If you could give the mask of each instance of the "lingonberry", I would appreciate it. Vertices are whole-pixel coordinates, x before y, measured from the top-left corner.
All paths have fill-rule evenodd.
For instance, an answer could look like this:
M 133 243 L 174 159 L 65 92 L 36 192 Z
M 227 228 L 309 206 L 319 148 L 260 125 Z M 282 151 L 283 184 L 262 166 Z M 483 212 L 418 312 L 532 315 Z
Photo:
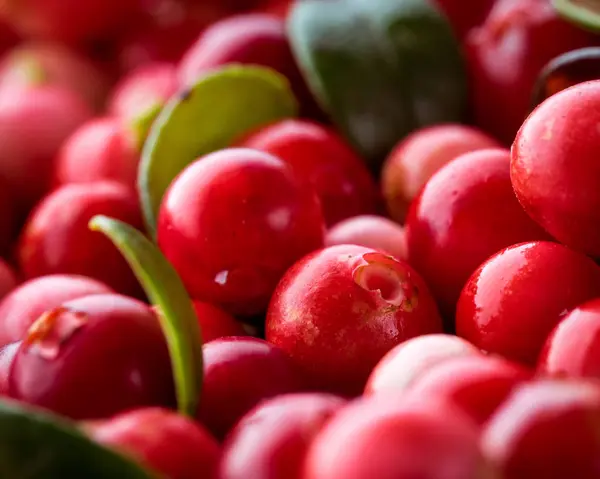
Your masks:
M 85 296 L 96 294 L 108 294 L 113 292 L 107 285 L 88 277 L 72 275 L 48 275 L 26 281 L 9 293 L 0 303 L 0 346 L 23 339 L 30 326 L 45 312 L 59 307 L 62 303 Z
M 4 299 L 10 292 L 16 288 L 18 282 L 16 274 L 12 267 L 4 260 L 0 259 L 0 301 Z
M 222 439 L 242 417 L 263 400 L 283 394 L 301 391 L 304 386 L 302 379 L 289 358 L 277 347 L 261 339 L 246 337 L 229 337 L 214 340 L 204 345 L 203 349 L 204 365 L 204 379 L 200 403 L 199 418 L 218 439 Z
M 458 303 L 456 319 L 457 333 L 485 351 L 503 355 L 509 359 L 534 366 L 547 337 L 559 321 L 572 309 L 584 302 L 600 296 L 600 268 L 591 259 L 560 244 L 542 241 L 515 245 L 496 254 L 478 268 L 468 281 Z
M 466 47 L 470 76 L 471 101 L 476 124 L 508 145 L 512 143 L 519 128 L 529 112 L 535 83 L 542 68 L 551 60 L 562 53 L 591 45 L 593 40 L 590 35 L 559 17 L 551 2 L 544 0 L 498 0 L 484 23 L 478 28 L 473 29 L 466 39 Z
M 89 184 L 74 184 L 64 185 L 46 197 L 32 213 L 22 232 L 19 245 L 18 256 L 21 269 L 26 279 L 51 274 L 77 274 L 91 277 L 106 283 L 119 293 L 137 295 L 141 294 L 139 286 L 127 263 L 111 242 L 102 235 L 89 230 L 88 223 L 93 216 L 103 214 L 122 220 L 138 228 L 142 228 L 142 221 L 139 206 L 135 192 L 121 184 L 112 182 L 97 182 Z
M 483 452 L 498 465 L 503 478 L 510 479 L 529 479 L 533 478 L 556 479 L 572 478 L 593 479 L 598 477 L 600 450 L 600 386 L 592 383 L 548 380 L 535 382 L 519 387 L 491 419 L 482 437 Z
M 309 446 L 313 439 L 332 416 L 345 404 L 345 400 L 333 395 L 318 393 L 298 393 L 283 395 L 264 401 L 242 418 L 227 438 L 219 470 L 219 479 L 244 479 L 250 477 L 254 479 L 298 479 L 302 478 L 304 460 Z
M 392 218 L 399 222 L 404 222 L 410 205 L 421 189 L 433 174 L 450 161 L 463 154 L 482 149 L 496 148 L 500 146 L 496 141 L 482 132 L 472 127 L 456 124 L 442 124 L 426 127 L 418 130 L 409 135 L 396 146 L 385 161 L 382 172 L 382 187 L 388 210 Z
M 158 218 L 158 245 L 177 270 L 192 297 L 218 305 L 235 314 L 253 315 L 264 311 L 278 282 L 288 268 L 302 256 L 323 246 L 324 224 L 320 204 L 314 191 L 297 177 L 291 168 L 272 155 L 254 150 L 233 148 L 210 154 L 191 164 L 174 180 L 163 198 Z
M 128 411 L 106 420 L 91 421 L 84 424 L 84 428 L 95 441 L 131 457 L 166 479 L 186 479 L 215 478 L 221 451 L 219 444 L 201 425 L 170 410 L 156 407 Z
M 293 358 L 314 387 L 346 395 L 358 394 L 363 390 L 366 380 L 372 369 L 387 352 L 402 341 L 424 334 L 441 332 L 441 321 L 434 301 L 421 277 L 406 263 L 372 249 L 353 245 L 340 245 L 326 248 L 307 256 L 290 269 L 277 287 L 268 310 L 266 325 L 266 339 L 280 347 Z
M 232 316 L 221 309 L 209 303 L 194 300 L 193 305 L 200 324 L 202 339 L 205 343 L 219 338 L 231 336 L 243 336 L 247 335 L 243 325 Z
M 548 338 L 538 363 L 538 371 L 543 374 L 554 376 L 587 377 L 600 379 L 600 299 L 595 299 L 579 306 L 570 312 L 555 328 Z
M 516 387 L 531 378 L 533 373 L 525 367 L 498 357 L 471 354 L 447 360 L 430 368 L 412 382 L 408 390 L 408 397 L 413 396 L 416 400 L 430 398 L 435 398 L 449 403 L 459 408 L 479 425 L 483 425 Z
M 320 198 L 326 222 L 330 226 L 344 219 L 362 214 L 377 213 L 380 201 L 379 191 L 375 182 L 362 160 L 336 132 L 324 126 L 305 120 L 289 119 L 267 126 L 250 135 L 240 142 L 241 146 L 261 150 L 276 156 L 292 167 L 298 176 L 312 185 Z
M 552 96 L 540 105 L 527 119 L 518 133 L 512 150 L 511 179 L 517 196 L 527 212 L 554 237 L 563 243 L 592 256 L 600 257 L 600 166 L 596 160 L 595 150 L 600 147 L 600 138 L 597 133 L 600 120 L 600 80 L 577 85 Z
M 72 183 L 89 183 L 105 180 L 116 181 L 134 189 L 137 182 L 137 169 L 140 157 L 138 139 L 132 129 L 128 128 L 126 123 L 119 118 L 107 117 L 102 117 L 87 122 L 74 132 L 63 144 L 56 160 L 55 181 L 58 185 Z
M 388 352 L 375 367 L 370 375 L 365 388 L 365 395 L 394 395 L 399 396 L 430 369 L 438 364 L 446 362 L 453 358 L 482 354 L 475 346 L 456 336 L 444 334 L 427 334 L 410 339 L 400 344 Z
M 362 215 L 346 219 L 338 223 L 327 231 L 325 238 L 325 245 L 330 246 L 346 244 L 353 244 L 378 250 L 402 260 L 406 259 L 405 231 L 402 226 L 384 217 L 372 215 Z
M 469 153 L 456 158 L 433 175 L 411 207 L 406 224 L 407 261 L 422 275 L 430 287 L 448 324 L 448 329 L 453 329 L 456 304 L 463 286 L 477 267 L 495 253 L 514 244 L 527 241 L 550 239 L 546 232 L 525 213 L 512 190 L 510 175 L 510 152 L 503 149 L 491 149 Z
M 4 397 L 4 398 L 9 396 L 9 376 L 12 363 L 20 346 L 21 342 L 17 342 L 11 343 L 0 347 L 0 399 Z
M 149 306 L 128 297 L 113 294 L 88 296 L 63 303 L 60 307 L 47 311 L 29 329 L 17 351 L 9 373 L 9 394 L 16 399 L 50 410 L 73 419 L 90 419 L 105 418 L 129 409 L 146 406 L 174 407 L 174 389 L 168 350 L 158 321 Z

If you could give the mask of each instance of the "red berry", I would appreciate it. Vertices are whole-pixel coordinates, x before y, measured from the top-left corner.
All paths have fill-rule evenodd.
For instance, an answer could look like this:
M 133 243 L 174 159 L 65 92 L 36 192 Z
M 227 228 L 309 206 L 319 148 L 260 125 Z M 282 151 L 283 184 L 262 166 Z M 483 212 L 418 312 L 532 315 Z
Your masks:
M 433 398 L 445 401 L 459 408 L 479 425 L 484 424 L 509 395 L 513 389 L 525 381 L 531 378 L 532 372 L 520 365 L 497 357 L 472 354 L 454 358 L 438 364 L 424 372 L 422 376 L 414 380 L 409 387 L 408 394 L 417 400 L 422 399 Z
M 474 2 L 466 2 L 463 0 L 435 0 L 434 3 L 436 3 L 447 17 L 459 38 L 463 39 L 472 28 L 478 26 L 486 17 L 493 5 L 495 0 L 478 0 Z
M 220 455 L 220 447 L 216 440 L 199 424 L 172 411 L 159 408 L 145 408 L 123 413 L 110 419 L 86 424 L 85 428 L 95 441 L 130 456 L 163 477 L 171 479 L 194 479 L 215 477 Z
M 246 147 L 261 150 L 278 157 L 292 167 L 298 176 L 312 185 L 320 198 L 327 224 L 332 225 L 344 219 L 362 214 L 376 213 L 378 209 L 380 198 L 376 183 L 360 157 L 332 130 L 319 124 L 304 120 L 289 119 L 279 122 L 261 129 L 245 138 L 240 144 Z
M 453 358 L 479 355 L 480 351 L 476 347 L 464 340 L 453 335 L 439 334 L 427 334 L 403 342 L 388 352 L 375 367 L 370 375 L 365 388 L 365 395 L 393 395 L 397 397 L 407 389 L 430 369 L 440 363 L 444 364 Z
M 20 346 L 21 342 L 11 343 L 0 347 L 0 399 L 9 397 L 9 376 L 12 363 Z
M 581 305 L 570 312 L 556 327 L 548 338 L 538 363 L 538 371 L 543 374 L 559 376 L 600 378 L 600 299 L 595 299 Z
M 285 353 L 275 346 L 261 339 L 246 337 L 231 337 L 214 340 L 203 346 L 204 368 L 204 379 L 200 403 L 199 419 L 213 432 L 217 438 L 222 439 L 242 417 L 263 400 L 283 394 L 299 391 L 304 387 L 298 373 Z
M 534 478 L 555 479 L 575 478 L 580 479 L 597 479 L 599 471 L 598 459 L 600 455 L 600 387 L 596 384 L 588 384 L 581 382 L 538 381 L 519 388 L 495 414 L 483 434 L 482 443 L 485 454 L 498 465 L 504 479 L 530 479 Z
M 112 294 L 88 296 L 70 301 L 55 309 L 48 311 L 30 327 L 17 352 L 10 371 L 9 384 L 10 395 L 19 400 L 48 409 L 73 419 L 89 419 L 104 418 L 128 409 L 145 406 L 159 406 L 172 407 L 174 403 L 174 391 L 168 350 L 158 321 L 148 306 L 134 299 Z
M 487 261 L 472 275 L 461 294 L 457 309 L 456 325 L 458 334 L 484 350 L 503 355 L 509 359 L 531 365 L 535 365 L 546 338 L 564 315 L 583 302 L 600 296 L 600 268 L 589 258 L 562 245 L 548 242 L 531 242 L 510 247 L 498 253 Z
M 497 0 L 486 21 L 478 28 L 473 29 L 466 40 L 466 47 L 471 76 L 470 87 L 476 124 L 509 145 L 513 142 L 515 135 L 530 110 L 534 85 L 542 68 L 551 60 L 562 53 L 592 45 L 592 36 L 559 17 L 551 2 L 546 0 Z
M 283 395 L 263 402 L 242 418 L 227 438 L 219 472 L 219 479 L 245 479 L 251 477 L 255 479 L 301 479 L 304 460 L 309 446 L 313 439 L 334 413 L 345 404 L 344 400 L 336 396 L 319 393 L 300 393 Z
M 20 219 L 18 213 L 18 205 L 16 200 L 16 196 L 13 192 L 8 182 L 0 178 L 0 256 L 6 255 L 10 254 L 18 232 L 17 226 Z
M 108 117 L 102 117 L 87 122 L 74 132 L 63 145 L 58 155 L 55 176 L 57 184 L 78 183 L 89 183 L 105 180 L 116 181 L 134 189 L 137 183 L 137 172 L 140 155 L 138 148 L 138 141 L 133 130 L 129 130 L 120 119 Z
M 598 127 L 600 120 L 600 80 L 577 85 L 554 95 L 541 104 L 524 123 L 515 141 L 512 153 L 511 174 L 514 189 L 525 210 L 556 239 L 573 248 L 600 258 L 600 165 L 597 160 L 596 151 L 600 146 Z
M 407 261 L 422 274 L 439 303 L 442 313 L 453 324 L 456 304 L 464 285 L 477 267 L 495 253 L 507 247 L 520 242 L 547 239 L 548 235 L 524 212 L 513 191 L 510 178 L 510 155 L 508 150 L 492 149 L 468 153 L 453 160 L 433 175 L 411 207 L 406 225 Z
M 18 252 L 19 262 L 24 275 L 29 278 L 51 274 L 77 274 L 91 277 L 106 283 L 119 293 L 137 295 L 141 294 L 139 285 L 128 265 L 119 252 L 109 240 L 100 234 L 89 230 L 88 223 L 94 215 L 103 214 L 126 222 L 137 228 L 142 229 L 142 220 L 135 192 L 120 184 L 112 182 L 97 182 L 89 184 L 68 184 L 56 190 L 45 198 L 32 213 L 22 233 Z
M 174 180 L 163 198 L 158 221 L 158 242 L 162 251 L 177 270 L 193 298 L 216 304 L 235 314 L 250 315 L 259 313 L 265 310 L 272 293 L 283 274 L 295 261 L 323 245 L 324 225 L 319 201 L 312 189 L 298 179 L 291 169 L 278 159 L 268 154 L 248 149 L 227 149 L 205 156 L 189 166 Z
M 17 287 L 18 280 L 17 279 L 16 274 L 12 267 L 4 260 L 0 259 L 0 300 L 2 300 L 13 290 Z
M 304 258 L 287 272 L 274 294 L 268 312 L 266 323 L 266 339 L 279 346 L 294 359 L 311 383 L 319 388 L 347 395 L 359 394 L 363 390 L 366 380 L 372 369 L 387 352 L 402 341 L 424 334 L 441 332 L 441 322 L 435 303 L 421 277 L 405 263 L 372 249 L 353 245 L 339 245 L 318 251 Z
M 428 404 L 398 404 L 397 400 L 370 399 L 359 401 L 340 410 L 318 435 L 310 447 L 305 466 L 304 479 L 413 479 L 417 478 L 454 479 L 490 479 L 494 477 L 479 448 L 477 430 L 473 424 L 452 408 Z
M 201 335 L 204 343 L 223 337 L 234 336 L 243 336 L 247 335 L 243 325 L 232 316 L 212 304 L 194 300 L 193 304 L 201 329 Z
M 410 204 L 434 173 L 455 158 L 463 154 L 478 150 L 500 147 L 498 143 L 490 137 L 474 128 L 457 124 L 444 124 L 421 128 L 408 136 L 397 145 L 385 161 L 382 173 L 382 186 L 388 210 L 393 219 L 404 223 Z

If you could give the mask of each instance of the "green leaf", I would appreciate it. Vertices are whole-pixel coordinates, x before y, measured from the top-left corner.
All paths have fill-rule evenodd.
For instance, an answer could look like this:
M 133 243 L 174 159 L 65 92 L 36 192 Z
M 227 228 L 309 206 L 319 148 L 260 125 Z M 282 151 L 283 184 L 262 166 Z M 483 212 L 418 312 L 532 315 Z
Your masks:
M 196 414 L 203 376 L 203 369 L 201 332 L 192 302 L 178 274 L 156 246 L 140 232 L 124 222 L 103 216 L 95 216 L 90 222 L 90 230 L 102 232 L 109 238 L 125 257 L 155 308 L 168 344 L 171 359 L 179 410 L 183 414 L 194 417 Z
M 294 53 L 308 84 L 324 109 L 330 114 L 338 127 L 376 169 L 398 141 L 417 128 L 438 123 L 463 120 L 467 104 L 465 69 L 460 47 L 446 18 L 429 0 L 299 0 L 292 9 L 288 22 L 288 30 Z
M 0 402 L 0 477 L 4 479 L 65 479 L 69 478 L 102 479 L 153 479 L 157 477 L 129 459 L 97 444 L 63 419 L 44 412 L 25 408 L 16 402 Z
M 552 0 L 552 4 L 560 16 L 582 28 L 596 33 L 600 32 L 600 2 L 597 0 Z
M 156 237 L 156 215 L 165 191 L 178 173 L 200 156 L 229 146 L 235 140 L 249 130 L 296 115 L 298 106 L 286 78 L 274 71 L 264 67 L 254 66 L 226 66 L 202 78 L 191 89 L 179 94 L 170 100 L 154 122 L 143 150 L 138 179 L 138 187 L 147 228 L 152 237 Z

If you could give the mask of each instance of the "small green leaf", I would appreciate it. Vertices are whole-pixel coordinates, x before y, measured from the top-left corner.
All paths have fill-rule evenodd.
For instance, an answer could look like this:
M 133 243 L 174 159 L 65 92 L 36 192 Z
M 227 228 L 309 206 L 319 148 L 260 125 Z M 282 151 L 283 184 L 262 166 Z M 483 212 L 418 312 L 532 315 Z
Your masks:
M 97 444 L 63 419 L 44 412 L 25 408 L 17 403 L 5 401 L 0 403 L 0 477 L 4 479 L 65 479 L 69 478 L 102 479 L 157 479 L 155 475 L 121 455 Z
M 552 4 L 556 10 L 562 17 L 584 29 L 596 33 L 600 32 L 600 2 L 597 0 L 552 0 Z
M 467 103 L 465 68 L 460 46 L 443 14 L 428 0 L 300 0 L 293 7 L 289 18 L 288 31 L 295 56 L 312 91 L 342 132 L 363 154 L 375 169 L 398 141 L 416 128 L 443 122 L 462 121 Z
M 127 261 L 156 309 L 169 348 L 179 409 L 180 413 L 193 417 L 195 416 L 202 384 L 203 372 L 201 333 L 193 305 L 178 274 L 156 246 L 140 232 L 124 222 L 103 216 L 95 216 L 90 222 L 90 230 L 99 231 L 108 237 L 120 251 Z
M 240 136 L 250 130 L 297 114 L 298 105 L 290 89 L 287 79 L 278 73 L 265 67 L 251 66 L 226 66 L 202 78 L 190 89 L 177 95 L 169 101 L 152 126 L 142 154 L 138 180 L 138 187 L 147 228 L 152 236 L 156 236 L 156 215 L 165 191 L 178 173 L 200 156 L 228 146 Z

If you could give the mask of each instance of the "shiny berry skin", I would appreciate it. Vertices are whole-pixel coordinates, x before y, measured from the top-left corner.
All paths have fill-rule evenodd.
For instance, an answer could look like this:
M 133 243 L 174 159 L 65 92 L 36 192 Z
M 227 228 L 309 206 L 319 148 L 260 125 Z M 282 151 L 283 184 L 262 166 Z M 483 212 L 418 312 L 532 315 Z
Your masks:
M 434 173 L 453 159 L 463 154 L 482 149 L 496 148 L 500 146 L 497 141 L 475 128 L 458 124 L 442 124 L 422 128 L 409 135 L 398 144 L 389 155 L 385 161 L 382 172 L 382 187 L 389 214 L 395 220 L 404 223 L 410 204 Z
M 346 244 L 353 244 L 379 250 L 398 259 L 405 260 L 406 258 L 405 230 L 402 226 L 384 217 L 372 215 L 362 215 L 346 219 L 338 223 L 327 231 L 325 238 L 325 245 L 330 246 Z
M 591 259 L 560 244 L 542 241 L 515 245 L 496 254 L 487 261 L 471 276 L 462 293 L 457 307 L 456 324 L 458 334 L 485 351 L 500 354 L 511 360 L 534 366 L 548 336 L 559 321 L 572 309 L 586 301 L 600 296 L 600 267 Z
M 565 376 L 579 378 L 595 378 L 600 380 L 600 299 L 595 299 L 579 306 L 570 312 L 555 328 L 548 338 L 537 365 L 539 373 L 546 375 L 557 376 L 561 377 Z
M 426 371 L 410 385 L 407 394 L 416 400 L 432 398 L 447 402 L 461 410 L 479 425 L 483 425 L 516 387 L 528 380 L 532 377 L 533 372 L 518 364 L 506 360 L 500 357 L 477 355 L 468 355 L 461 357 L 453 358 L 434 366 Z
M 422 274 L 439 303 L 441 311 L 448 320 L 448 327 L 452 329 L 456 304 L 464 285 L 478 266 L 498 251 L 521 242 L 550 239 L 546 232 L 524 212 L 512 189 L 510 175 L 510 152 L 502 148 L 469 153 L 456 158 L 433 175 L 411 207 L 406 223 L 407 262 Z
M 219 151 L 205 156 L 184 169 L 172 183 L 163 198 L 158 219 L 158 245 L 178 272 L 192 297 L 218 305 L 232 313 L 247 316 L 263 312 L 277 284 L 287 269 L 299 259 L 323 245 L 324 225 L 320 204 L 314 191 L 297 177 L 291 169 L 280 160 L 268 154 L 254 150 L 233 148 Z
M 9 293 L 17 287 L 18 282 L 16 274 L 12 267 L 4 260 L 0 259 L 0 301 L 4 299 Z
M 62 303 L 86 296 L 97 294 L 108 294 L 113 292 L 107 285 L 88 277 L 72 275 L 47 275 L 25 281 L 7 295 L 0 303 L 0 346 L 23 339 L 30 326 L 45 312 L 59 307 Z
M 84 425 L 85 429 L 95 441 L 120 453 L 128 455 L 153 471 L 168 479 L 184 479 L 213 478 L 218 466 L 221 449 L 216 440 L 199 424 L 170 410 L 153 407 L 133 410 L 102 421 L 94 421 Z
M 303 381 L 290 359 L 276 346 L 260 339 L 247 337 L 229 337 L 215 340 L 205 344 L 203 348 L 204 368 L 204 376 L 199 413 L 199 419 L 219 439 L 223 439 L 242 417 L 263 400 L 283 394 L 299 392 L 304 388 Z
M 491 479 L 496 477 L 480 451 L 476 427 L 458 411 L 446 406 L 441 406 L 430 402 L 411 404 L 387 398 L 360 400 L 341 410 L 323 429 L 312 443 L 305 464 L 303 479 L 413 479 L 417 478 L 454 479 Z
M 373 395 L 393 395 L 397 397 L 405 391 L 431 368 L 441 363 L 445 363 L 453 358 L 468 356 L 476 356 L 482 354 L 477 348 L 461 338 L 446 334 L 426 334 L 408 340 L 400 344 L 388 352 L 375 367 L 370 375 L 365 388 L 364 394 L 368 396 Z
M 299 177 L 311 184 L 319 196 L 327 224 L 331 226 L 344 219 L 363 214 L 377 213 L 379 206 L 380 198 L 377 184 L 361 159 L 334 130 L 310 121 L 295 119 L 288 119 L 268 126 L 248 136 L 239 145 L 260 150 L 276 156 L 292 167 Z
M 375 250 L 354 245 L 340 245 L 326 248 L 305 257 L 288 271 L 275 291 L 267 313 L 266 328 L 266 339 L 279 347 L 292 357 L 314 387 L 344 395 L 355 395 L 361 392 L 372 369 L 387 352 L 402 341 L 424 334 L 441 332 L 441 321 L 434 301 L 421 277 L 407 264 Z
M 600 168 L 595 153 L 600 146 L 597 127 L 600 121 L 600 80 L 577 85 L 552 96 L 540 105 L 524 123 L 517 136 L 512 150 L 511 177 L 516 194 L 526 211 L 555 238 L 566 245 L 595 257 L 600 257 Z
M 88 276 L 99 280 L 107 284 L 119 293 L 135 295 L 141 294 L 139 285 L 128 265 L 119 252 L 109 240 L 101 234 L 89 230 L 88 223 L 94 215 L 103 214 L 123 221 L 142 230 L 142 220 L 136 193 L 123 185 L 115 182 L 96 182 L 89 184 L 69 184 L 55 190 L 40 203 L 31 214 L 22 232 L 19 244 L 18 256 L 21 269 L 26 279 L 51 274 L 74 274 Z
M 466 40 L 467 63 L 470 68 L 470 88 L 475 124 L 507 145 L 511 145 L 518 130 L 530 111 L 534 86 L 540 72 L 547 63 L 562 53 L 592 45 L 592 36 L 559 17 L 550 0 L 498 0 L 484 23 L 471 31 Z
M 227 438 L 219 471 L 219 479 L 245 479 L 249 477 L 256 479 L 301 479 L 304 460 L 310 443 L 331 417 L 335 413 L 345 405 L 346 401 L 336 396 L 322 393 L 300 393 L 283 395 L 264 401 L 242 418 Z
M 92 419 L 105 418 L 129 409 L 145 406 L 173 407 L 174 403 L 174 390 L 168 350 L 158 321 L 149 306 L 131 298 L 112 294 L 89 296 L 69 301 L 57 308 L 48 311 L 30 327 L 17 352 L 10 371 L 9 390 L 11 396 L 24 402 L 42 407 L 73 419 Z
M 205 343 L 222 337 L 235 336 L 243 336 L 247 335 L 243 325 L 232 316 L 221 309 L 209 303 L 194 300 L 193 305 L 200 325 L 202 340 Z
M 17 342 L 11 343 L 0 347 L 0 399 L 4 397 L 9 397 L 9 376 L 12 363 L 20 346 L 21 342 Z
M 600 385 L 593 383 L 562 381 L 538 381 L 520 387 L 493 416 L 482 436 L 482 447 L 487 456 L 498 465 L 504 479 L 529 479 L 533 478 L 556 479 L 574 478 L 581 479 L 596 479 L 599 473 L 600 441 Z

